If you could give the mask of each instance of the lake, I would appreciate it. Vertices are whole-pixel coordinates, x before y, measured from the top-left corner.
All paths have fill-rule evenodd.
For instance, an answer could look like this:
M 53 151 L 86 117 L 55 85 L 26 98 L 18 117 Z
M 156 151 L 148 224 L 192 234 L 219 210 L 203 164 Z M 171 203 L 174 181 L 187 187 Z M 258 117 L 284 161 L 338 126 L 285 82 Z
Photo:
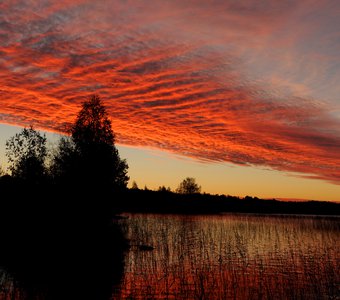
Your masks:
M 197 216 L 142 214 L 127 214 L 128 219 L 121 219 L 117 221 L 129 240 L 130 246 L 125 255 L 125 268 L 121 278 L 121 284 L 114 286 L 112 295 L 112 279 L 109 274 L 116 272 L 107 272 L 108 276 L 102 272 L 90 272 L 78 278 L 78 287 L 73 284 L 72 291 L 76 296 L 69 294 L 70 286 L 65 286 L 65 275 L 69 272 L 68 268 L 55 276 L 52 287 L 59 289 L 50 292 L 51 298 L 46 297 L 46 293 L 37 286 L 29 286 L 29 292 L 13 277 L 0 268 L 0 299 L 12 300 L 78 299 L 82 290 L 81 299 L 105 300 L 110 299 L 328 299 L 340 299 L 340 217 L 289 216 L 233 214 Z M 95 289 L 102 291 L 101 284 L 104 280 L 105 293 L 99 296 Z M 88 279 L 88 284 L 82 283 L 84 278 Z M 71 273 L 69 284 L 74 281 Z M 90 294 L 90 290 L 96 294 L 95 298 Z M 104 259 L 104 263 L 108 266 L 108 260 Z M 81 268 L 83 273 L 88 268 Z M 84 260 L 85 267 L 88 262 Z
M 232 214 L 213 216 L 142 215 L 131 215 L 121 223 L 132 246 L 126 257 L 125 271 L 120 291 L 116 293 L 115 298 L 140 299 L 340 299 L 340 259 L 339 242 L 340 218 L 330 218 L 299 216 L 275 216 Z

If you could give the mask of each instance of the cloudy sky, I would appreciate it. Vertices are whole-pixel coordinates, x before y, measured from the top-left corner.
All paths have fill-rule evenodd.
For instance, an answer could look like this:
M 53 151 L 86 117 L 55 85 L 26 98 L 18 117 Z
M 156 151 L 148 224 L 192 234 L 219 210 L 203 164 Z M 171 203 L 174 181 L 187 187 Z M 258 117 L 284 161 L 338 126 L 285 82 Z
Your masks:
M 211 0 L 173 0 L 151 1 L 143 0 L 58 1 L 40 0 L 1 0 L 0 5 L 0 123 L 21 126 L 32 124 L 47 131 L 63 132 L 68 124 L 73 121 L 82 102 L 95 92 L 101 97 L 111 117 L 118 143 L 130 162 L 132 179 L 148 185 L 169 184 L 157 182 L 159 165 L 171 175 L 163 179 L 179 181 L 182 177 L 191 176 L 201 179 L 202 189 L 210 192 L 244 194 L 254 193 L 259 196 L 267 196 L 268 184 L 273 177 L 278 176 L 273 197 L 314 198 L 309 192 L 317 187 L 319 199 L 340 200 L 340 1 L 307 0 L 293 1 L 265 0 L 261 1 Z M 6 125 L 1 132 L 4 138 L 10 130 Z M 231 186 L 230 177 L 239 178 Z M 224 184 L 220 178 L 228 179 L 230 183 Z M 258 190 L 252 189 L 255 181 Z M 234 188 L 241 182 L 239 189 Z M 203 174 L 209 174 L 209 180 Z

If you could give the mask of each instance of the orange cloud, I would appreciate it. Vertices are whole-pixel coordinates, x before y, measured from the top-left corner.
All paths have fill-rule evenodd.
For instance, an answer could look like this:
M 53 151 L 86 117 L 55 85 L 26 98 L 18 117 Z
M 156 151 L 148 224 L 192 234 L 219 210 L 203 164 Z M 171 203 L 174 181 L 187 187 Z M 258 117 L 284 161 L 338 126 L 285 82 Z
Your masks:
M 305 176 L 340 183 L 340 121 L 332 115 L 329 106 L 308 94 L 315 82 L 315 64 L 303 63 L 301 67 L 295 67 L 302 45 L 297 44 L 298 33 L 291 33 L 291 38 L 287 38 L 287 30 L 294 26 L 290 12 L 295 7 L 298 16 L 302 16 L 309 1 L 303 1 L 299 4 L 277 1 L 265 1 L 261 7 L 252 1 L 237 4 L 233 1 L 189 1 L 157 2 L 151 5 L 146 1 L 80 1 L 1 1 L 0 8 L 1 23 L 0 39 L 0 122 L 21 125 L 33 124 L 51 131 L 65 131 L 66 126 L 73 121 L 82 101 L 94 93 L 101 95 L 112 119 L 118 142 L 122 144 L 160 148 L 178 154 L 212 162 L 232 162 L 237 164 L 262 166 L 284 171 L 300 172 Z M 323 53 L 323 80 L 326 81 L 329 71 L 329 58 L 334 59 L 333 53 Z M 315 11 L 330 8 L 320 4 L 316 7 L 307 6 Z M 306 26 L 299 31 L 313 36 Z M 281 80 L 278 71 L 287 76 L 285 81 Z M 331 95 L 338 87 L 329 85 Z M 314 94 L 319 95 L 322 89 L 321 84 Z M 283 47 L 286 51 L 284 56 L 280 51 Z M 283 38 L 279 41 L 276 34 Z

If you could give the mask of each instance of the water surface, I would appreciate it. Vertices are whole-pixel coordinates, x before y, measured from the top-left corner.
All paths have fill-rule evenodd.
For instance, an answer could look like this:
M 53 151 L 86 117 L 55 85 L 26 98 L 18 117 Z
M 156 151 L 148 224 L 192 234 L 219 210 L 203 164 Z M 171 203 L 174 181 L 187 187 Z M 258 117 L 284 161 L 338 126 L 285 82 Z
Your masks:
M 135 215 L 130 215 L 123 225 L 132 246 L 126 257 L 125 272 L 120 293 L 115 295 L 116 298 L 141 299 L 340 299 L 340 270 L 339 237 L 340 218 L 330 218 L 299 216 L 272 216 L 229 214 L 220 216 Z M 146 247 L 140 245 L 152 246 L 154 249 Z
M 49 272 L 53 282 L 48 282 L 48 289 L 31 278 L 33 274 L 39 278 L 45 278 L 47 274 L 38 274 L 34 262 L 28 264 L 32 269 L 25 268 L 26 277 L 24 283 L 14 274 L 10 274 L 0 268 L 0 300 L 65 299 L 99 300 L 122 299 L 340 299 L 340 254 L 339 249 L 340 233 L 340 217 L 278 216 L 231 214 L 212 216 L 194 216 L 135 214 L 118 221 L 129 240 L 130 248 L 125 254 L 125 268 L 115 267 L 110 258 L 120 258 L 112 251 L 107 251 L 105 256 L 102 248 L 94 244 L 85 259 L 79 259 L 77 268 L 71 258 L 57 274 L 53 268 Z M 50 258 L 53 262 L 59 255 L 56 250 Z M 114 277 L 121 278 L 121 285 L 114 284 Z M 91 267 L 99 261 L 106 266 Z

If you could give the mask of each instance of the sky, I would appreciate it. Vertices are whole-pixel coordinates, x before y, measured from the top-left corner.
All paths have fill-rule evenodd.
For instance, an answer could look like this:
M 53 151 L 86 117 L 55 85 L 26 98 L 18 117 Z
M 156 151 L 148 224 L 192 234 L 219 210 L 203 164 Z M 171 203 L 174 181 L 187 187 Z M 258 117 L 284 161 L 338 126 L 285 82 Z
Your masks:
M 164 184 L 173 188 L 186 176 L 195 177 L 205 192 L 264 197 L 293 198 L 340 201 L 340 38 L 340 2 L 308 0 L 292 1 L 265 0 L 261 1 L 211 0 L 180 1 L 110 0 L 95 1 L 3 0 L 0 4 L 0 124 L 0 145 L 0 161 L 4 161 L 4 140 L 22 126 L 33 125 L 45 131 L 62 133 L 75 118 L 83 101 L 95 93 L 102 99 L 111 118 L 121 156 L 128 159 L 131 181 L 136 180 L 139 185 L 154 188 Z M 55 135 L 48 133 L 53 140 Z

